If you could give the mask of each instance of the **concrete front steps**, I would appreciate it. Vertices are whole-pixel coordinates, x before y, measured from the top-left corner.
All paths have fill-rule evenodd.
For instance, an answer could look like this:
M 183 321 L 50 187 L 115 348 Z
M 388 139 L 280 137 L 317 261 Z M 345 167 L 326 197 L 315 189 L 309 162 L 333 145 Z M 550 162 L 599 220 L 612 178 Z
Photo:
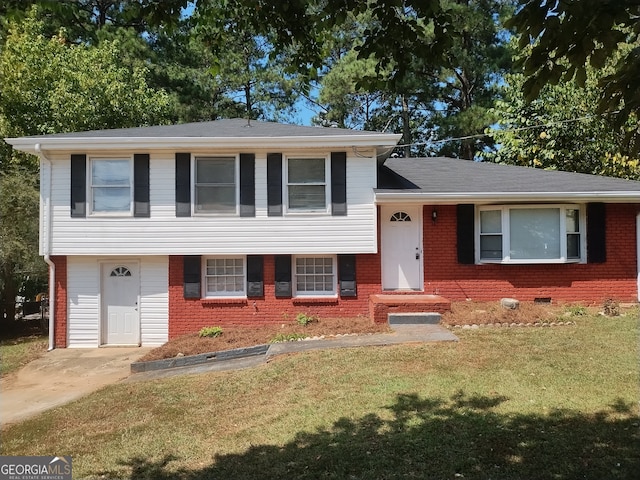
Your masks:
M 416 325 L 425 324 L 435 324 L 439 323 L 441 314 L 451 310 L 451 302 L 447 299 L 438 295 L 404 294 L 377 294 L 369 296 L 369 314 L 375 323 L 406 324 Z

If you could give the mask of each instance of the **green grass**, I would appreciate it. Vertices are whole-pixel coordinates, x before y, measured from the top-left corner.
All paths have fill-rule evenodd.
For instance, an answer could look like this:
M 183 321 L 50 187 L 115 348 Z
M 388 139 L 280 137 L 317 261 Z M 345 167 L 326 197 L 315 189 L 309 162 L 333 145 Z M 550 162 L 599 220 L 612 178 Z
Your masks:
M 469 479 L 635 479 L 640 471 L 638 323 L 638 312 L 619 318 L 576 316 L 577 325 L 548 328 L 519 328 L 456 330 L 461 342 L 321 351 L 279 357 L 261 367 L 233 372 L 220 372 L 139 383 L 113 385 L 78 401 L 2 430 L 2 455 L 73 455 L 74 478 L 223 479 L 287 478 L 304 479 L 394 479 L 398 478 Z
M 0 375 L 3 376 L 13 372 L 40 356 L 46 351 L 47 345 L 47 338 L 38 336 L 30 336 L 16 339 L 0 341 Z

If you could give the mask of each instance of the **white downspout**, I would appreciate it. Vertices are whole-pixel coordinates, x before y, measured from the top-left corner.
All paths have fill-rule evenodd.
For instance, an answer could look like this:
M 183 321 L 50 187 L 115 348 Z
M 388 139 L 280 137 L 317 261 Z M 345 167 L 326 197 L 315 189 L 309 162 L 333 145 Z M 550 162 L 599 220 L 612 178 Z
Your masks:
M 44 225 L 42 232 L 44 237 L 42 241 L 44 260 L 49 265 L 49 293 L 48 297 L 49 305 L 49 342 L 48 351 L 54 350 L 55 346 L 54 326 L 55 314 L 55 264 L 50 258 L 51 231 L 52 213 L 51 199 L 52 181 L 52 163 L 46 156 L 41 147 L 40 143 L 37 143 L 34 148 L 41 161 L 41 172 L 42 170 L 42 165 L 46 163 L 48 167 L 48 182 L 46 185 L 46 191 L 42 194 L 43 200 L 43 207 L 42 218 Z M 44 186 L 41 183 L 41 193 Z

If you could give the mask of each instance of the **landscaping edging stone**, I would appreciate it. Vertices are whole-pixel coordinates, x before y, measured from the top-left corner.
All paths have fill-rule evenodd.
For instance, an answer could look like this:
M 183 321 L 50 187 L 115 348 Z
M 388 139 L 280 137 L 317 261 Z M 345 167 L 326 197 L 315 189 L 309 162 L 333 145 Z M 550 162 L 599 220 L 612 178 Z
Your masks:
M 520 327 L 546 327 L 565 326 L 576 325 L 576 322 L 572 321 L 567 321 L 561 322 L 544 322 L 526 323 L 504 322 L 500 322 L 481 324 L 448 324 L 444 326 L 449 329 L 457 328 L 468 329 L 475 329 L 487 327 L 491 328 L 493 327 L 498 328 L 507 327 L 511 328 Z
M 179 367 L 199 365 L 206 363 L 210 363 L 254 356 L 266 355 L 270 345 L 264 344 L 255 346 L 222 351 L 205 353 L 196 355 L 186 356 L 143 362 L 135 362 L 131 364 L 131 373 L 138 373 Z

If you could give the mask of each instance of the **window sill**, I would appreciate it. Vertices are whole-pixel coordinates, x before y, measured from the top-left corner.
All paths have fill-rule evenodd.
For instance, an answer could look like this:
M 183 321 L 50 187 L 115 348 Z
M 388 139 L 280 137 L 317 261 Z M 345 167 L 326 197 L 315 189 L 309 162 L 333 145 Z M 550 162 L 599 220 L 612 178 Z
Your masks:
M 248 304 L 248 301 L 246 297 L 219 297 L 221 298 L 214 297 L 202 298 L 201 301 L 202 305 L 207 306 L 205 305 L 232 304 L 237 305 Z
M 539 260 L 533 259 L 525 259 L 521 260 L 480 260 L 475 263 L 481 265 L 492 265 L 490 264 L 499 265 L 536 265 L 559 264 L 570 264 L 585 263 L 585 261 L 581 259 L 543 259 Z
M 327 297 L 319 296 L 311 296 L 307 297 L 301 296 L 303 297 L 294 297 L 292 300 L 294 304 L 328 304 L 326 303 L 337 304 L 338 302 L 338 296 L 325 296 Z

